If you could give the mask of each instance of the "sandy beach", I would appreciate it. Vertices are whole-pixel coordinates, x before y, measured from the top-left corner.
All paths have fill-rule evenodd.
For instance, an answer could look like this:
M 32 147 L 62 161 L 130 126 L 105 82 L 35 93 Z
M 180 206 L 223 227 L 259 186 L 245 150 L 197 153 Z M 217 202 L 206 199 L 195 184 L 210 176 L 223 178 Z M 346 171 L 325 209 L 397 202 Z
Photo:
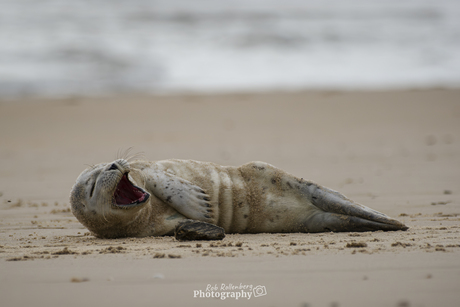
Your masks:
M 347 92 L 327 91 L 155 96 L 132 95 L 109 97 L 50 99 L 29 98 L 0 101 L 0 305 L 5 306 L 274 306 L 314 307 L 319 306 L 460 306 L 460 90 L 433 89 L 427 90 Z M 404 222 L 410 229 L 404 232 L 292 234 L 229 234 L 220 242 L 178 242 L 172 237 L 158 237 L 105 240 L 93 237 L 70 212 L 69 192 L 77 177 L 87 166 L 116 159 L 118 152 L 131 147 L 150 161 L 173 158 L 209 161 L 225 165 L 238 165 L 251 161 L 265 161 L 293 174 L 339 191 L 356 201 Z

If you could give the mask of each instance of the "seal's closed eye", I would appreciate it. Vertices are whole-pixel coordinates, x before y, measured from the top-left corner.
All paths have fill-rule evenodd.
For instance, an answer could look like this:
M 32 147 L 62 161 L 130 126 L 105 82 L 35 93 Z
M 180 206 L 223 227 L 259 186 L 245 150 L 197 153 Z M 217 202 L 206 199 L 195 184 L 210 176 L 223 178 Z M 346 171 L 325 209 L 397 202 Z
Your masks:
M 90 197 L 92 197 L 95 187 L 96 183 L 96 181 L 94 181 L 92 185 L 92 187 L 90 193 Z

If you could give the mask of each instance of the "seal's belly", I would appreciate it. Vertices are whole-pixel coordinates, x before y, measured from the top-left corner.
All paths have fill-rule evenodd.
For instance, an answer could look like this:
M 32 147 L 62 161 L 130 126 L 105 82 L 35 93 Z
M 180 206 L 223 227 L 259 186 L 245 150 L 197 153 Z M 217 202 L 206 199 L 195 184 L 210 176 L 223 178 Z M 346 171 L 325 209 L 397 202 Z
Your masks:
M 248 192 L 248 187 L 238 168 L 222 166 L 212 163 L 187 160 L 167 160 L 154 163 L 162 170 L 168 172 L 187 180 L 200 187 L 210 196 L 210 202 L 214 212 L 215 219 L 214 224 L 224 228 L 227 233 L 243 233 L 250 232 L 252 211 L 248 198 L 255 197 Z

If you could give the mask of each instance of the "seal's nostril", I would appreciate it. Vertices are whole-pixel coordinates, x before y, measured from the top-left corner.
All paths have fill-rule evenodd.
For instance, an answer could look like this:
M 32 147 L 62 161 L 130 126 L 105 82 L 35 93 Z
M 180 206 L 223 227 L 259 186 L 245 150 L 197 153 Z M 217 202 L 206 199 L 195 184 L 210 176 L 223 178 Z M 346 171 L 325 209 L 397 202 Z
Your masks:
M 118 170 L 118 168 L 116 164 L 114 163 L 113 163 L 108 170 Z

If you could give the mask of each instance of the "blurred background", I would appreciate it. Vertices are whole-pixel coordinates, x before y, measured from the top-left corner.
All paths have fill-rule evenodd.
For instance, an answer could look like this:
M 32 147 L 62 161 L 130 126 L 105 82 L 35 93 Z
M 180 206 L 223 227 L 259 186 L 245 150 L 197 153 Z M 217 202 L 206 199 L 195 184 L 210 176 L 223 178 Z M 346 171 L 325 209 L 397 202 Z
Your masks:
M 310 0 L 235 0 L 231 1 L 215 0 L 67 0 L 0 0 L 0 97 L 92 95 L 120 93 L 160 93 L 215 92 L 315 89 L 379 89 L 441 87 L 458 87 L 460 83 L 460 2 L 456 0 L 347 0 L 316 1 Z

